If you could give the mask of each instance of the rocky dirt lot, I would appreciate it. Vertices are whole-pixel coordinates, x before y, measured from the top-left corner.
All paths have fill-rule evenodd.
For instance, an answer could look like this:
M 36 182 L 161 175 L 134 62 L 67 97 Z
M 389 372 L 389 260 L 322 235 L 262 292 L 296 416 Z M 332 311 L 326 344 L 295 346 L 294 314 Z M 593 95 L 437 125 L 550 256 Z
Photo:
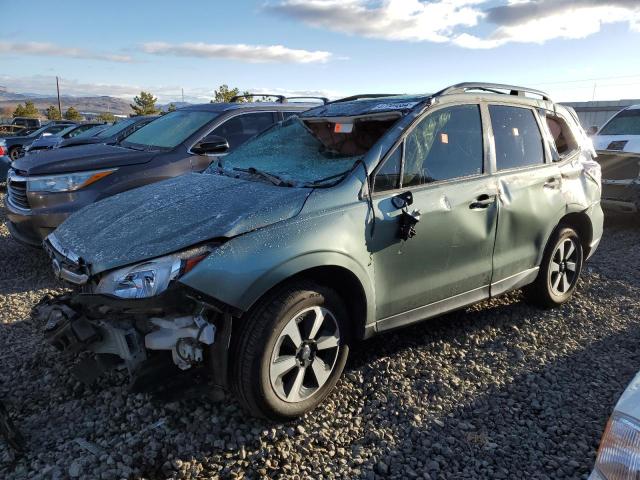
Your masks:
M 58 289 L 44 254 L 12 242 L 5 226 L 0 226 L 0 394 L 27 439 L 27 453 L 17 456 L 0 441 L 0 478 L 257 478 L 261 477 L 424 478 L 586 478 L 593 463 L 599 439 L 615 401 L 640 366 L 640 226 L 625 219 L 609 222 L 598 255 L 590 262 L 576 298 L 558 311 L 542 311 L 524 304 L 516 293 L 366 342 L 355 348 L 344 376 L 333 395 L 323 406 L 295 423 L 279 425 L 248 418 L 233 400 L 214 402 L 200 390 L 179 389 L 175 400 L 146 394 L 128 395 L 125 378 L 114 374 L 91 389 L 82 386 L 68 373 L 71 362 L 43 343 L 37 327 L 29 319 L 29 310 L 44 294 Z

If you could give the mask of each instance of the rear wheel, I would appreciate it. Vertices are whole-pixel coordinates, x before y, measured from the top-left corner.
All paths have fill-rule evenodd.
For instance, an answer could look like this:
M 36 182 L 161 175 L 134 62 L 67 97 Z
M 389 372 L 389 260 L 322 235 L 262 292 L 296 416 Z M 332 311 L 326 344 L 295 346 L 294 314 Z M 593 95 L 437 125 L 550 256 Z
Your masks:
M 237 398 L 251 414 L 275 420 L 288 420 L 299 416 L 313 409 L 327 397 L 340 377 L 348 355 L 347 335 L 348 329 L 346 310 L 339 296 L 332 290 L 314 283 L 302 281 L 291 284 L 265 299 L 242 320 L 242 326 L 236 335 L 233 359 L 232 376 L 233 385 Z
M 562 227 L 556 231 L 546 249 L 538 276 L 534 283 L 524 288 L 527 299 L 536 304 L 545 307 L 552 307 L 560 305 L 568 301 L 575 291 L 582 268 L 583 260 L 583 249 L 578 233 L 570 227 Z

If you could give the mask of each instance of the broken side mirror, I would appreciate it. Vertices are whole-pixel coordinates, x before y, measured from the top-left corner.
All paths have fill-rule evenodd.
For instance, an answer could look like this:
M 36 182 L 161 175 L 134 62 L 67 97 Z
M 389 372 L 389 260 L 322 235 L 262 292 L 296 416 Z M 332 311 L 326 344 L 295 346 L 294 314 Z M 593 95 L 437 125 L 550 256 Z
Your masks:
M 225 153 L 229 150 L 229 145 L 228 141 L 224 138 L 220 136 L 211 134 L 206 136 L 199 142 L 191 148 L 191 151 L 197 154 L 207 155 L 208 154 L 212 155 Z
M 410 206 L 413 202 L 413 197 L 412 192 L 407 191 L 395 196 L 391 200 L 393 204 L 397 209 L 401 209 Z

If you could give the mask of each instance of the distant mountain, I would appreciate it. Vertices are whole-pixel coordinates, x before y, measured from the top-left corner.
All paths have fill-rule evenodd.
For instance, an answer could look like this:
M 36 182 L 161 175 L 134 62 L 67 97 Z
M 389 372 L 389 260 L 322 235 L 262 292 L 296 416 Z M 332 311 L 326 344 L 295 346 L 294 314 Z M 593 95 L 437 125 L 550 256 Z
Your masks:
M 69 96 L 61 96 L 61 103 L 63 112 L 71 106 L 82 113 L 98 113 L 109 112 L 118 115 L 128 115 L 132 113 L 129 101 L 119 98 L 108 96 L 76 97 Z M 57 106 L 57 97 L 26 93 L 0 92 L 0 110 L 4 110 L 7 108 L 15 109 L 16 105 L 28 100 L 32 101 L 39 110 L 43 112 L 51 105 Z

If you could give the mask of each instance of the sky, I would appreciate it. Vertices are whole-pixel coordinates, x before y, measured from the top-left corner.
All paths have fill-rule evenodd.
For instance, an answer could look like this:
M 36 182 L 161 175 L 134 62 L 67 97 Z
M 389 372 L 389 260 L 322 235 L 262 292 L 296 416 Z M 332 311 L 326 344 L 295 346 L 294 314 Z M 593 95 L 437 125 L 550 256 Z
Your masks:
M 640 0 L 332 0 L 136 1 L 115 0 L 96 2 L 68 0 L 61 2 L 0 0 L 0 17 L 21 19 L 4 25 L 0 33 L 0 85 L 13 92 L 55 95 L 55 76 L 59 76 L 62 95 L 110 95 L 129 99 L 143 90 L 151 91 L 161 102 L 180 101 L 183 88 L 186 101 L 197 102 L 212 99 L 214 89 L 223 84 L 258 93 L 317 94 L 333 98 L 360 93 L 429 93 L 462 81 L 481 81 L 521 85 L 545 90 L 559 101 L 640 99 Z

